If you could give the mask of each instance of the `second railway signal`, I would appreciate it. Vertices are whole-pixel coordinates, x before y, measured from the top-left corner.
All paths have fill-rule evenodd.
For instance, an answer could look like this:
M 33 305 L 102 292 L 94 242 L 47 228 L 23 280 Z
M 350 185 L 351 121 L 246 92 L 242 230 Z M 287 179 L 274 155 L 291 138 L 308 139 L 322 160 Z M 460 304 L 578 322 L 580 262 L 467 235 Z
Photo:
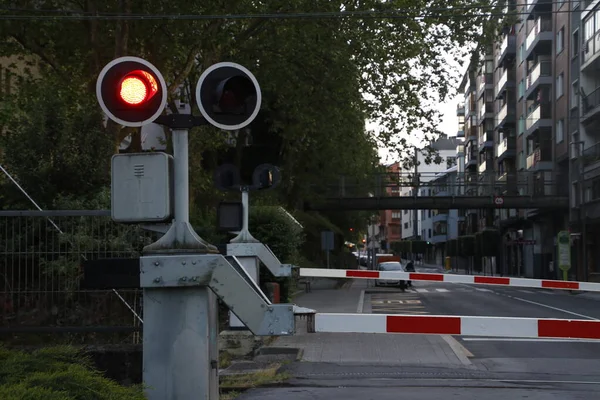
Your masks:
M 165 81 L 159 70 L 149 62 L 141 58 L 128 56 L 114 59 L 103 68 L 98 77 L 96 85 L 96 93 L 98 101 L 102 109 L 110 119 L 124 126 L 131 127 L 139 127 L 152 123 L 165 109 L 167 98 L 167 90 Z
M 238 64 L 230 62 L 221 62 L 211 66 L 204 71 L 197 82 L 196 91 L 196 100 L 201 113 L 205 120 L 212 125 L 224 130 L 237 130 L 245 127 L 255 119 L 260 109 L 262 99 L 260 87 L 254 75 L 246 68 Z

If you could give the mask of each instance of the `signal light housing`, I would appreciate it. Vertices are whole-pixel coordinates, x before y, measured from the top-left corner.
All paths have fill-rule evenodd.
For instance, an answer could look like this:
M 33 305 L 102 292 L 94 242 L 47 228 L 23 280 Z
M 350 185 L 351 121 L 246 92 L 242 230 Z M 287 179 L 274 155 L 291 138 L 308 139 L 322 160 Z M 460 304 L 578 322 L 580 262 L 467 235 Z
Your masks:
M 152 123 L 164 110 L 167 102 L 167 90 L 165 81 L 159 70 L 152 64 L 141 58 L 128 56 L 114 59 L 103 68 L 98 77 L 96 87 L 96 93 L 99 104 L 108 117 L 119 124 L 130 127 L 138 127 Z
M 256 117 L 260 109 L 262 98 L 260 87 L 256 78 L 248 69 L 236 63 L 228 62 L 221 62 L 211 66 L 204 71 L 197 82 L 196 91 L 196 100 L 201 113 L 207 122 L 214 126 L 224 130 L 238 130 L 250 124 Z

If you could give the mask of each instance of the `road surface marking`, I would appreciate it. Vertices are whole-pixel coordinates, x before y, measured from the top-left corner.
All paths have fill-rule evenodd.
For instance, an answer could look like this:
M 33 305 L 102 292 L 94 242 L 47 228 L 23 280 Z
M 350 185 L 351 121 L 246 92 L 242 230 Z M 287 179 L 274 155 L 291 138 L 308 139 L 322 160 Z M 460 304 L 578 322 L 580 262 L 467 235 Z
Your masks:
M 549 338 L 461 338 L 461 340 L 466 341 L 496 341 L 519 342 L 572 342 L 589 343 L 593 343 L 600 344 L 599 340 L 592 340 L 572 338 L 559 339 Z
M 483 292 L 493 292 L 492 290 L 483 288 L 475 288 L 475 290 Z
M 534 294 L 533 292 L 525 290 L 519 290 L 520 292 L 530 294 Z
M 470 362 L 469 357 L 475 357 L 472 353 L 451 336 L 449 335 L 442 335 L 442 339 L 449 345 L 451 349 L 463 365 L 472 365 L 471 360 Z
M 450 290 L 442 288 L 437 288 L 436 291 L 439 292 L 447 292 Z
M 357 308 L 357 312 L 358 314 L 362 314 L 363 312 L 364 304 L 364 300 L 365 290 L 362 290 L 360 295 L 358 304 Z
M 414 290 L 416 290 L 416 292 L 421 293 L 427 293 L 428 291 L 428 289 L 425 289 L 419 288 Z
M 513 299 L 520 301 L 525 302 L 543 307 L 544 307 L 562 312 L 581 317 L 592 320 L 597 320 L 599 319 L 593 317 L 581 314 L 563 309 L 532 301 L 512 296 L 508 295 L 504 295 L 506 296 Z

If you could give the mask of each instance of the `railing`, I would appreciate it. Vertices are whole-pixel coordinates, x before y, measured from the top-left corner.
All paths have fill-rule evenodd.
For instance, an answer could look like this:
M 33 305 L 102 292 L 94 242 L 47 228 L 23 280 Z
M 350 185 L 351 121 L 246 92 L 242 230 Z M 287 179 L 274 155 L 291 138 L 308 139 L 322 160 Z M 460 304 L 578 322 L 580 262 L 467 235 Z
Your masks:
M 551 109 L 550 105 L 546 105 L 538 104 L 536 108 L 529 114 L 527 116 L 525 123 L 526 130 L 528 130 L 536 123 L 541 119 L 545 119 L 550 118 L 551 114 Z
M 489 113 L 493 113 L 493 103 L 491 102 L 488 102 L 480 104 L 480 113 L 479 118 L 480 116 L 480 121 L 484 119 L 485 118 L 485 114 Z
M 508 103 L 506 103 L 500 110 L 497 115 L 497 121 L 498 123 L 503 120 L 507 117 L 508 107 Z
M 600 103 L 600 86 L 595 88 L 592 92 L 582 97 L 582 111 L 584 116 L 597 107 Z
M 537 64 L 527 78 L 527 83 L 526 88 L 529 89 L 537 80 L 540 76 L 552 76 L 552 65 L 550 61 L 542 61 Z
M 509 47 L 510 46 L 512 47 L 516 45 L 516 36 L 514 35 L 506 35 L 503 40 L 501 44 L 498 56 L 498 60 L 500 60 L 504 54 L 505 54 Z
M 478 138 L 479 142 L 479 146 L 481 146 L 486 142 L 495 140 L 494 139 L 494 131 L 486 131 L 481 134 L 480 134 Z
M 538 164 L 536 163 L 550 161 L 552 160 L 551 155 L 551 147 L 547 144 L 541 146 L 537 148 L 527 157 L 526 162 L 526 168 L 529 169 Z
M 600 143 L 597 143 L 583 150 L 581 159 L 582 161 L 583 166 L 588 166 L 597 163 L 600 159 Z
M 508 150 L 509 150 L 508 144 L 508 140 L 509 139 L 505 138 L 499 143 L 498 143 L 496 152 L 498 156 L 502 155 L 503 154 Z
M 484 160 L 483 163 L 479 164 L 478 169 L 479 173 L 483 174 L 486 171 L 488 162 L 486 161 L 488 160 Z
M 546 19 L 538 18 L 533 28 L 526 38 L 526 51 L 528 51 L 536 38 L 541 32 L 545 32 L 552 31 L 552 19 Z
M 420 173 L 417 186 L 421 189 L 431 189 L 431 193 L 446 191 L 454 196 L 495 195 L 509 191 L 511 195 L 536 195 L 533 190 L 532 183 L 536 175 L 536 171 L 519 171 L 515 173 L 509 173 L 506 182 L 498 181 L 498 173 L 486 166 L 486 171 L 481 173 L 463 172 L 452 172 L 447 174 L 439 173 Z M 316 183 L 312 186 L 318 186 L 318 191 L 326 197 L 348 198 L 365 197 L 391 197 L 390 189 L 394 188 L 401 192 L 400 188 L 410 188 L 414 190 L 415 184 L 412 174 L 404 172 L 402 173 L 386 173 L 370 175 L 360 181 L 343 177 L 337 182 L 326 182 Z M 558 184 L 555 180 L 546 179 L 543 184 L 549 188 L 545 193 L 556 192 Z M 540 152 L 540 161 L 550 161 L 544 158 L 545 152 Z M 451 179 L 440 182 L 441 178 L 452 175 Z M 536 165 L 531 156 L 530 166 Z M 518 193 L 514 187 L 518 186 Z M 418 197 L 425 197 L 420 193 Z
M 457 105 L 457 110 L 456 112 L 457 116 L 464 116 L 465 114 L 465 106 L 460 104 Z

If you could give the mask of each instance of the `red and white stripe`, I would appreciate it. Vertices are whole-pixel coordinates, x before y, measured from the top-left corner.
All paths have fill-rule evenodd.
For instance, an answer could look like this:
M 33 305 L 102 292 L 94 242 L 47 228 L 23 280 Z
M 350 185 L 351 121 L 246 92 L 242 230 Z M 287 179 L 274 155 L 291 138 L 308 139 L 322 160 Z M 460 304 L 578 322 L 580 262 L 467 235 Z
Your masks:
M 569 281 L 546 280 L 522 278 L 482 276 L 429 273 L 390 271 L 341 270 L 331 269 L 305 268 L 300 268 L 300 276 L 309 277 L 348 278 L 390 280 L 433 281 L 451 283 L 476 284 L 520 287 L 527 288 L 536 288 L 589 291 L 596 292 L 600 292 L 600 283 Z
M 473 336 L 505 337 L 516 338 L 555 338 L 600 339 L 600 320 L 578 320 L 496 317 L 417 315 L 352 314 L 316 313 L 314 323 L 315 332 L 350 333 L 386 333 L 409 334 L 431 334 Z

